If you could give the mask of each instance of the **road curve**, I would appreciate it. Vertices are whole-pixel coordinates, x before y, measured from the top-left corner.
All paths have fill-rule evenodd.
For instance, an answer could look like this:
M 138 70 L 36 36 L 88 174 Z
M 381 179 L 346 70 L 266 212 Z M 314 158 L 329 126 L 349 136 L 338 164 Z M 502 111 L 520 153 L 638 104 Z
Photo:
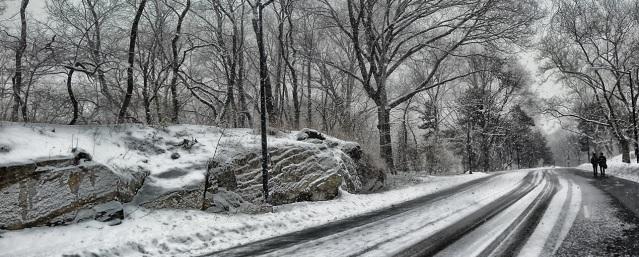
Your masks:
M 577 178 L 574 170 L 546 169 L 500 173 L 470 182 L 382 210 L 285 235 L 207 254 L 201 256 L 552 256 L 559 252 L 561 256 L 572 256 L 563 239 L 574 240 L 581 225 L 573 229 L 573 223 L 584 215 L 591 201 L 582 199 L 582 189 L 592 195 L 604 195 L 588 184 L 588 180 Z

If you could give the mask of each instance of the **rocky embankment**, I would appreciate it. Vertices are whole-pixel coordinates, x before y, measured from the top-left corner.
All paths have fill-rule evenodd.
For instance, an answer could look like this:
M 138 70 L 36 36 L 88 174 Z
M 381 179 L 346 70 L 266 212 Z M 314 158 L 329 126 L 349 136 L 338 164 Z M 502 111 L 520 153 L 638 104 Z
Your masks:
M 192 167 L 171 168 L 160 173 L 151 172 L 143 165 L 131 166 L 115 171 L 107 166 L 78 154 L 50 159 L 40 159 L 30 162 L 0 164 L 0 229 L 19 229 L 28 227 L 66 224 L 93 219 L 116 225 L 126 216 L 122 205 L 135 205 L 147 208 L 163 208 L 196 209 L 212 212 L 260 212 L 259 206 L 263 200 L 260 149 L 257 144 L 220 144 L 206 163 L 193 163 Z M 270 204 L 278 205 L 302 201 L 318 201 L 334 199 L 342 190 L 352 193 L 364 193 L 376 191 L 384 187 L 386 176 L 383 170 L 373 165 L 357 143 L 343 141 L 327 137 L 316 131 L 306 129 L 292 137 L 278 131 L 274 137 L 280 137 L 279 142 L 269 148 L 269 170 Z M 189 151 L 181 150 L 185 159 L 190 154 L 206 154 L 206 151 L 192 152 L 195 142 L 188 142 Z M 181 181 L 180 186 L 169 187 L 157 181 L 170 180 Z M 176 145 L 170 152 L 171 159 L 181 157 L 177 149 L 186 145 Z M 190 170 L 206 170 L 204 176 L 192 176 Z M 137 142 L 138 146 L 125 151 L 141 151 L 145 143 Z M 146 150 L 143 156 L 153 156 Z M 144 164 L 151 164 L 149 160 L 143 159 Z M 162 150 L 156 154 L 165 154 Z
M 77 163 L 73 157 L 37 161 L 26 163 L 0 166 L 0 228 L 7 229 L 19 229 L 27 227 L 64 224 L 89 219 L 94 219 L 116 224 L 124 218 L 122 203 L 130 202 L 142 184 L 149 172 L 132 170 L 124 175 L 116 174 L 105 166 L 91 161 L 87 162 Z

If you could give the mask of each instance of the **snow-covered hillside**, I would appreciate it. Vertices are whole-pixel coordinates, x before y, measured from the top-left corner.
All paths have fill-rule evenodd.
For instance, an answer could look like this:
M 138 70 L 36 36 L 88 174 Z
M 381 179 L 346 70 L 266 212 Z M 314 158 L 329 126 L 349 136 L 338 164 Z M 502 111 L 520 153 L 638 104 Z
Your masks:
M 71 148 L 76 147 L 82 148 L 92 155 L 94 160 L 107 166 L 117 173 L 128 169 L 140 167 L 149 171 L 152 176 L 176 169 L 188 169 L 188 173 L 183 176 L 169 178 L 160 176 L 154 182 L 156 186 L 169 189 L 178 188 L 204 178 L 206 171 L 206 163 L 215 155 L 217 146 L 230 145 L 259 146 L 259 134 L 249 129 L 238 129 L 226 130 L 216 127 L 192 125 L 177 125 L 155 128 L 138 125 L 100 126 L 72 126 L 45 124 L 26 124 L 2 122 L 0 126 L 0 145 L 6 149 L 0 152 L 0 164 L 19 163 L 31 161 L 37 159 L 71 155 Z M 283 134 L 278 137 L 270 137 L 268 142 L 272 145 L 289 141 L 295 134 Z M 193 144 L 196 139 L 195 144 L 187 150 L 182 146 L 186 143 Z

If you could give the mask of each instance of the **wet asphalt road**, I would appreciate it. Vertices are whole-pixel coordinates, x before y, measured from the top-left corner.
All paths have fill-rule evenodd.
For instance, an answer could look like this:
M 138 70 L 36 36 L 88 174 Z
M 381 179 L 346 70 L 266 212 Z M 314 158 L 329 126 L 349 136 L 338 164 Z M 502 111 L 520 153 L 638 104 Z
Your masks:
M 595 180 L 590 173 L 574 169 L 555 169 L 550 171 L 544 171 L 542 176 L 527 176 L 516 189 L 471 214 L 466 218 L 404 250 L 395 253 L 399 256 L 457 256 L 465 251 L 458 251 L 454 248 L 467 246 L 471 243 L 484 240 L 488 242 L 486 249 L 478 251 L 471 256 L 551 256 L 554 251 L 554 256 L 639 256 L 639 193 L 639 184 L 611 177 Z M 274 238 L 260 241 L 213 253 L 203 256 L 246 256 L 267 255 L 274 250 L 317 245 L 326 238 L 334 237 L 339 241 L 340 234 L 359 233 L 353 232 L 388 219 L 399 217 L 405 213 L 453 195 L 462 193 L 486 182 L 489 178 L 479 180 L 423 197 L 388 209 Z M 534 251 L 529 246 L 537 227 L 544 227 L 543 223 L 556 224 L 547 229 L 547 235 L 537 244 L 538 250 Z M 503 219 L 512 215 L 513 221 L 499 236 L 489 235 L 483 231 L 491 231 L 491 227 L 501 223 L 495 219 Z M 554 203 L 555 220 L 550 220 L 546 212 Z M 530 204 L 518 209 L 523 211 L 511 210 L 527 198 Z M 365 255 L 372 256 L 369 251 L 377 246 L 359 252 Z M 558 200 L 554 197 L 561 194 L 565 196 L 565 200 Z M 295 251 L 291 251 L 285 256 L 296 256 Z M 347 256 L 359 256 L 357 251 Z M 532 193 L 535 189 L 539 193 Z
M 560 173 L 577 183 L 581 187 L 582 195 L 582 202 L 580 210 L 567 236 L 554 256 L 639 256 L 639 217 L 639 184 L 613 177 L 599 178 L 593 178 L 591 173 L 573 169 L 569 169 Z

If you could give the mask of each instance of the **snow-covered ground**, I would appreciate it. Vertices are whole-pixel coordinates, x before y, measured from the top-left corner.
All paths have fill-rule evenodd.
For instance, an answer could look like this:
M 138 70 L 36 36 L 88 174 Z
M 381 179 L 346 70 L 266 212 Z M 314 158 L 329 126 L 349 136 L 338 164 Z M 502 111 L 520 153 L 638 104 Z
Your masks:
M 201 181 L 205 175 L 208 161 L 215 155 L 218 146 L 224 146 L 228 149 L 234 146 L 257 147 L 260 143 L 259 134 L 250 129 L 237 129 L 227 130 L 215 127 L 195 125 L 175 125 L 155 128 L 141 125 L 128 125 L 106 126 L 95 125 L 81 126 L 73 126 L 46 124 L 29 124 L 5 122 L 0 122 L 0 147 L 9 148 L 8 152 L 0 150 L 0 164 L 21 163 L 38 159 L 62 156 L 70 156 L 72 147 L 80 147 L 92 155 L 94 160 L 107 166 L 115 172 L 121 172 L 127 169 L 135 169 L 139 167 L 150 171 L 151 175 L 160 174 L 173 169 L 183 169 L 189 171 L 186 175 L 178 177 L 156 177 L 153 181 L 156 186 L 168 189 L 180 188 L 194 181 Z M 284 143 L 289 144 L 295 142 L 295 133 L 281 133 L 277 136 L 268 138 L 271 146 Z M 187 150 L 180 146 L 185 140 L 198 141 L 191 149 Z M 180 155 L 179 159 L 170 158 L 175 153 Z
M 49 228 L 36 228 L 5 232 L 0 239 L 0 257 L 27 256 L 59 256 L 65 254 L 79 254 L 89 256 L 93 253 L 103 256 L 159 256 L 189 256 L 226 248 L 253 241 L 291 232 L 383 208 L 486 176 L 483 172 L 470 175 L 464 175 L 441 177 L 424 177 L 424 183 L 400 189 L 365 195 L 356 195 L 342 192 L 336 200 L 321 202 L 305 202 L 276 206 L 273 213 L 251 215 L 245 214 L 234 215 L 212 214 L 198 211 L 178 210 L 150 210 L 131 206 L 127 207 L 128 217 L 120 226 L 110 226 L 94 221 L 66 226 Z
M 618 155 L 608 159 L 607 161 L 608 169 L 606 169 L 606 174 L 632 181 L 639 183 L 639 164 L 636 163 L 636 158 L 634 158 L 634 152 L 630 152 L 631 159 L 631 163 L 626 163 L 622 162 L 622 156 Z M 589 163 L 585 163 L 578 166 L 577 168 L 590 172 L 592 172 L 592 165 Z

